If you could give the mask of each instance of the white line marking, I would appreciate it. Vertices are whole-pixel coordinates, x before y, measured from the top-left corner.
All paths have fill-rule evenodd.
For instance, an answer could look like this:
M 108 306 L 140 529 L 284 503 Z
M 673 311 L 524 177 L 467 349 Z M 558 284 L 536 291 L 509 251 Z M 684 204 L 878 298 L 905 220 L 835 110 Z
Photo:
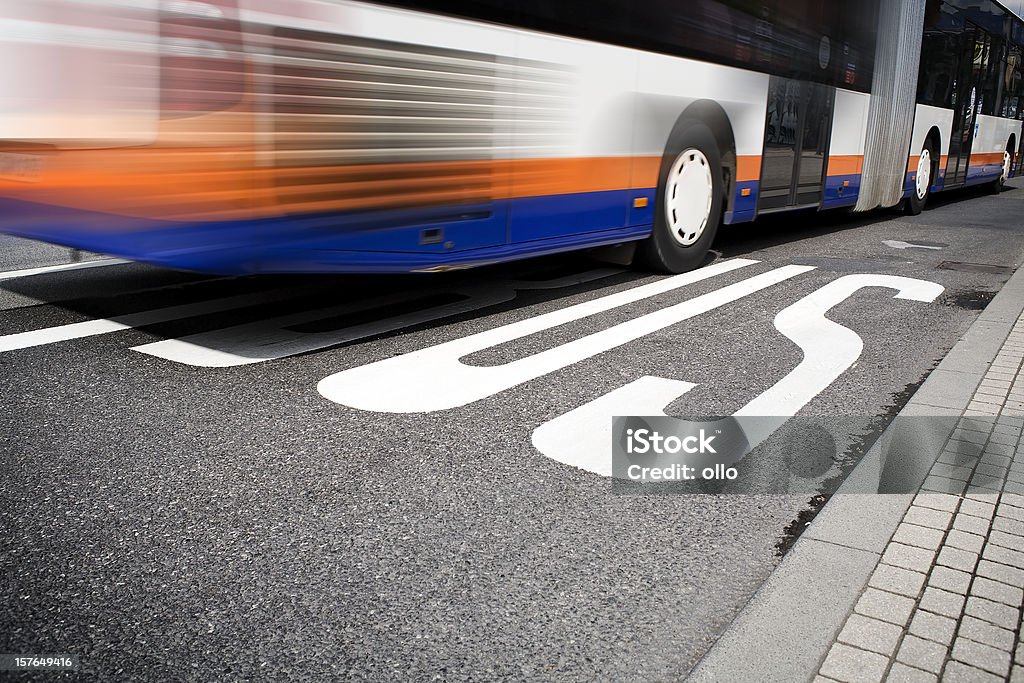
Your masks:
M 397 413 L 429 412 L 462 406 L 482 399 L 614 348 L 811 270 L 814 266 L 785 266 L 577 339 L 567 343 L 503 365 L 487 367 L 464 365 L 459 359 L 476 352 L 719 275 L 756 263 L 752 260 L 734 259 L 676 276 L 414 352 L 336 373 L 320 381 L 318 391 L 329 400 L 362 410 Z
M 98 260 L 41 267 L 3 272 L 0 272 L 0 281 L 7 280 L 54 272 L 109 266 L 129 263 L 129 261 L 122 259 L 104 259 Z
M 899 249 L 915 248 L 933 250 L 942 250 L 943 247 L 910 243 L 899 240 L 883 240 L 882 243 L 892 248 Z
M 92 320 L 0 336 L 0 353 L 102 334 L 238 308 L 289 298 L 295 295 L 295 291 L 273 291 L 254 294 L 243 294 L 191 304 L 187 304 L 145 311 L 107 319 Z
M 267 361 L 325 348 L 480 309 L 515 299 L 517 290 L 537 290 L 571 286 L 621 273 L 622 269 L 594 269 L 586 272 L 550 280 L 494 282 L 457 288 L 434 288 L 416 291 L 406 291 L 333 307 L 302 312 L 175 339 L 168 339 L 134 347 L 132 350 L 173 361 L 200 367 L 230 367 Z M 364 311 L 414 300 L 419 295 L 461 294 L 465 299 L 324 332 L 298 332 L 286 328 L 307 322 Z
M 664 407 L 697 386 L 691 383 L 651 376 L 645 376 L 631 382 L 537 427 L 532 434 L 533 445 L 544 455 L 553 460 L 603 476 L 612 476 L 612 429 L 614 416 L 646 416 L 665 415 Z

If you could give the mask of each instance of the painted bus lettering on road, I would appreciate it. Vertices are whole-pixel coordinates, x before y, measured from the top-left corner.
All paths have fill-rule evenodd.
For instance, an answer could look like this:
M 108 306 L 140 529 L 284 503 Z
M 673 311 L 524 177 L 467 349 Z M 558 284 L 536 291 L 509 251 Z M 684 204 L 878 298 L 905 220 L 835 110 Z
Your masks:
M 800 363 L 784 377 L 734 413 L 734 417 L 764 416 L 768 418 L 743 423 L 750 449 L 760 444 L 854 364 L 863 350 L 863 341 L 857 333 L 826 318 L 827 312 L 862 289 L 869 287 L 881 287 L 898 290 L 894 298 L 925 302 L 934 301 L 945 288 L 933 282 L 889 275 L 857 274 L 842 277 L 827 284 L 781 311 L 774 319 L 776 329 L 799 346 L 804 354 Z M 637 415 L 647 416 L 666 415 L 663 408 L 694 388 L 694 384 L 677 380 L 645 376 L 539 426 L 532 434 L 533 445 L 544 455 L 556 461 L 604 476 L 612 476 L 612 418 L 616 416 Z
M 347 406 L 369 411 L 395 413 L 422 413 L 458 407 L 483 399 L 722 306 L 814 269 L 810 266 L 783 266 L 532 355 L 501 365 L 484 367 L 467 365 L 460 360 L 471 354 L 701 281 L 758 263 L 748 259 L 734 259 L 628 290 L 413 352 L 340 372 L 321 380 L 317 388 L 325 398 Z

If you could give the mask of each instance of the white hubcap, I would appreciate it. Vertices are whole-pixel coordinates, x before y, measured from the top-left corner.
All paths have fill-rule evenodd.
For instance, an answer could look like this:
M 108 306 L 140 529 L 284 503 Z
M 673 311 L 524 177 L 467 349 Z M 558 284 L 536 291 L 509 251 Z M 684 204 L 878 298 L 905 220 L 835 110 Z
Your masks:
M 1001 182 L 1006 180 L 1009 176 L 1011 163 L 1011 155 L 1008 151 L 1004 151 L 1002 169 L 1002 173 L 1000 179 Z
M 691 148 L 682 152 L 673 163 L 668 176 L 665 197 L 665 215 L 667 224 L 674 239 L 682 246 L 689 246 L 698 241 L 706 228 L 710 217 L 714 189 L 712 171 L 705 155 L 699 149 Z
M 924 199 L 927 193 L 930 184 L 931 164 L 930 151 L 926 148 L 921 151 L 916 177 L 916 194 L 919 199 Z

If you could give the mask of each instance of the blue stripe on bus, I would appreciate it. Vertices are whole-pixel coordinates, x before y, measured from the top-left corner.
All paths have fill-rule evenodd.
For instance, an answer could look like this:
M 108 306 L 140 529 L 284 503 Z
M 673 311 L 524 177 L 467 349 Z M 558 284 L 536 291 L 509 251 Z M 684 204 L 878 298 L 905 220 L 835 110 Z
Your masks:
M 619 205 L 620 224 L 583 231 L 569 209 L 562 209 L 546 227 L 564 234 L 509 243 L 509 215 L 518 216 L 521 208 L 536 211 L 536 200 L 500 200 L 486 204 L 341 214 L 336 213 L 211 222 L 175 222 L 133 218 L 9 199 L 0 200 L 1 232 L 159 265 L 222 274 L 242 274 L 256 272 L 401 272 L 438 266 L 474 265 L 640 239 L 650 234 L 651 223 L 621 224 L 644 219 L 644 213 L 626 214 L 632 198 L 646 191 L 624 190 L 542 198 L 551 207 L 572 205 L 577 212 L 590 201 L 602 211 L 614 199 Z M 422 245 L 423 229 L 442 228 L 438 243 Z M 647 213 L 653 217 L 653 201 L 648 201 Z
M 861 178 L 860 174 L 831 175 L 826 177 L 822 206 L 824 208 L 835 208 L 854 205 L 857 200 Z
M 733 198 L 733 205 L 731 211 L 726 213 L 724 223 L 733 224 L 752 221 L 756 216 L 757 199 L 759 187 L 759 181 L 737 181 L 735 185 L 735 194 Z M 747 196 L 743 196 L 744 190 L 748 191 Z

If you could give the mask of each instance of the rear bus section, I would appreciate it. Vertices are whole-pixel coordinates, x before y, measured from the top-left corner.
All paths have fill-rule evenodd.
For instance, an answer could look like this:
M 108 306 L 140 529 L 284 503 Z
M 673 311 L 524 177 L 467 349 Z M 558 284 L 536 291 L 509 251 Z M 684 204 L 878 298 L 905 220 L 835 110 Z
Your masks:
M 250 70 L 244 55 L 236 0 L 142 0 L 130 3 L 113 1 L 35 0 L 31 3 L 9 2 L 0 3 L 0 29 L 4 34 L 0 72 L 4 105 L 0 110 L 0 231 L 166 265 L 219 270 L 214 251 L 248 245 L 240 230 L 234 237 L 205 229 L 212 225 L 235 225 L 254 216 L 257 197 L 255 123 Z

